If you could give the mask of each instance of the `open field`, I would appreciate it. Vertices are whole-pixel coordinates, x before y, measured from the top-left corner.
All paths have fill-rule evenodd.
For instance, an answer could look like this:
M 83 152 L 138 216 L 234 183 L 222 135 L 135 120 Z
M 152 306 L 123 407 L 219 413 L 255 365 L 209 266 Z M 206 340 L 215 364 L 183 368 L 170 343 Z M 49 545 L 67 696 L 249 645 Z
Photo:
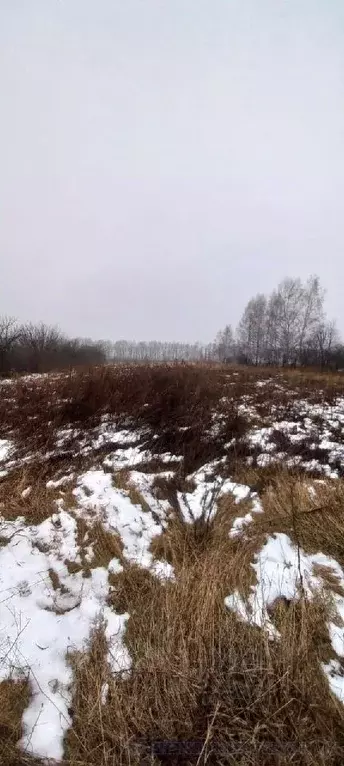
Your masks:
M 344 747 L 344 376 L 296 371 L 193 365 L 118 366 L 0 381 L 0 764 L 37 766 L 49 759 L 73 766 L 192 764 L 259 766 L 295 764 L 343 764 Z

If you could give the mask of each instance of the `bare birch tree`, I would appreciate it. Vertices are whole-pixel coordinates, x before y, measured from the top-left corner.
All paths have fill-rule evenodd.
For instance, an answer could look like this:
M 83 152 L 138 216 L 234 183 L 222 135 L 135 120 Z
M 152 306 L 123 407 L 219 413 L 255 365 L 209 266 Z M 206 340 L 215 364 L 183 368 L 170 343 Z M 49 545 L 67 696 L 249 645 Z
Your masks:
M 246 307 L 238 328 L 238 344 L 240 355 L 251 363 L 256 365 L 260 364 L 264 361 L 265 353 L 265 340 L 267 303 L 266 298 L 263 294 L 259 294 L 249 301 Z

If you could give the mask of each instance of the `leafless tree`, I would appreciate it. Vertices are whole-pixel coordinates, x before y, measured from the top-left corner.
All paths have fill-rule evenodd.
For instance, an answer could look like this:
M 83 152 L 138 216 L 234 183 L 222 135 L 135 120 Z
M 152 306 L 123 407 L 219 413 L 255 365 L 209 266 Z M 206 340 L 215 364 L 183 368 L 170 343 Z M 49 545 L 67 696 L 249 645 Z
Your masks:
M 238 328 L 238 346 L 242 357 L 246 359 L 249 363 L 257 365 L 265 361 L 266 314 L 267 308 L 267 303 L 266 298 L 263 294 L 259 294 L 249 301 L 246 307 Z
M 49 365 L 49 359 L 62 343 L 63 339 L 58 328 L 49 326 L 42 323 L 36 325 L 31 323 L 22 326 L 21 337 L 22 344 L 27 360 L 28 367 L 31 372 L 43 372 Z
M 286 278 L 279 286 L 277 292 L 277 304 L 279 307 L 279 313 L 277 318 L 281 363 L 285 365 L 296 363 L 299 350 L 300 327 L 302 320 L 302 311 L 304 296 L 303 287 L 300 278 L 296 279 Z
M 280 296 L 277 291 L 274 291 L 268 299 L 267 303 L 265 325 L 265 360 L 267 364 L 272 364 L 277 365 L 281 363 L 281 314 L 282 310 L 281 305 L 282 301 Z
M 324 292 L 320 285 L 319 278 L 312 275 L 304 285 L 300 279 L 285 278 L 269 297 L 259 294 L 248 302 L 238 328 L 238 346 L 241 358 L 252 364 L 277 364 L 286 365 L 303 363 L 305 357 L 316 356 L 316 348 L 325 347 L 330 340 L 334 346 L 334 328 L 324 319 Z
M 234 337 L 231 325 L 227 325 L 224 329 L 218 333 L 215 342 L 216 347 L 217 345 L 217 354 L 220 361 L 224 362 L 233 359 L 234 353 Z
M 328 365 L 334 352 L 339 345 L 339 334 L 334 321 L 323 321 L 314 328 L 313 336 L 310 340 L 310 345 L 314 347 L 317 355 L 317 363 L 322 367 Z
M 327 327 L 327 331 L 330 332 L 330 325 L 324 321 L 324 311 L 323 307 L 324 301 L 324 290 L 321 288 L 318 276 L 311 276 L 304 287 L 300 309 L 300 313 L 301 319 L 298 346 L 299 356 L 301 357 L 305 344 L 307 344 L 314 334 L 317 328 L 323 328 Z M 334 326 L 333 328 L 331 334 L 334 332 Z
M 8 370 L 10 354 L 15 344 L 21 336 L 21 330 L 15 318 L 7 316 L 0 317 L 0 373 L 4 373 Z

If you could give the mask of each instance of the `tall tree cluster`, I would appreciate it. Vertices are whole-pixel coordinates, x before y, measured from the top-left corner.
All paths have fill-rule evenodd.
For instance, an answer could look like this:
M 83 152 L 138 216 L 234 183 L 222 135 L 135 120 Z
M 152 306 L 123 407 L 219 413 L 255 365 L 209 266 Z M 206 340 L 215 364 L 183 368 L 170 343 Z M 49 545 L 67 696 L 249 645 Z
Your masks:
M 315 365 L 324 367 L 331 364 L 335 366 L 343 365 L 344 354 L 334 322 L 327 319 L 324 310 L 324 291 L 317 276 L 311 276 L 304 284 L 300 279 L 285 278 L 270 295 L 260 293 L 249 300 L 239 324 L 236 335 L 232 335 L 232 353 L 226 355 L 247 364 L 256 365 Z M 228 326 L 218 337 L 218 354 L 221 359 L 225 337 L 231 337 Z

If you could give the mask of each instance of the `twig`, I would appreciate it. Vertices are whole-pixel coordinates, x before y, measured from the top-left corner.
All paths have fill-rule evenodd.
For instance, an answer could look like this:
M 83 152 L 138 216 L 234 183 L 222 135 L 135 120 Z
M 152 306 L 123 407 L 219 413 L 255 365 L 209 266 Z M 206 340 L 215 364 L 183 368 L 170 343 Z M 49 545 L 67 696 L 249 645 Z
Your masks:
M 196 766 L 199 766 L 200 763 L 210 738 L 213 725 L 219 709 L 220 707 L 220 703 L 217 703 L 215 710 L 210 723 L 208 726 L 207 731 L 206 737 L 200 754 L 196 764 Z
M 294 488 L 294 484 L 291 487 L 291 512 L 293 528 L 296 543 L 298 567 L 299 579 L 301 590 L 302 597 L 305 597 L 305 592 L 302 573 L 301 568 L 301 547 L 297 527 L 297 515 L 295 505 Z

